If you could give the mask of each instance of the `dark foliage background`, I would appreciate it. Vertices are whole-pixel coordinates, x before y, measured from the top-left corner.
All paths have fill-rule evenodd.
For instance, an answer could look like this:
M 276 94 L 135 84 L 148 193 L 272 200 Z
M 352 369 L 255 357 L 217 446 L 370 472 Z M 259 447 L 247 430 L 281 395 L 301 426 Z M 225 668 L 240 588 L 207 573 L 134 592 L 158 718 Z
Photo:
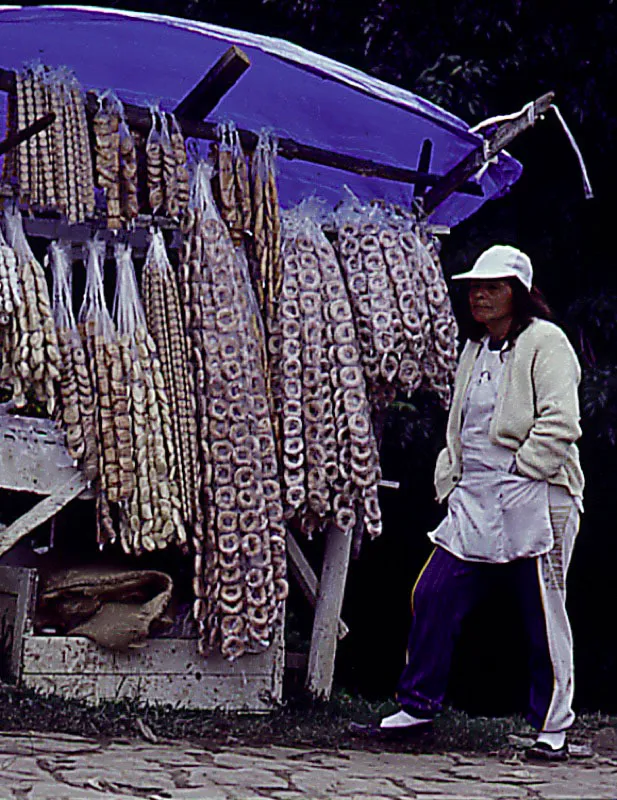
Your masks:
M 613 144 L 617 133 L 617 110 L 613 83 L 617 69 L 617 10 L 612 0 L 588 0 L 583 4 L 541 4 L 528 0 L 481 0 L 393 2 L 380 0 L 209 0 L 160 0 L 156 2 L 110 2 L 110 6 L 182 16 L 281 37 L 340 60 L 413 91 L 463 117 L 471 124 L 495 114 L 512 112 L 551 88 L 584 153 L 596 198 L 586 202 L 576 159 L 553 113 L 512 145 L 511 152 L 526 166 L 523 176 L 507 197 L 486 206 L 446 237 L 441 255 L 447 276 L 468 266 L 480 251 L 494 242 L 515 244 L 530 254 L 539 283 L 580 354 L 585 371 L 581 392 L 584 434 L 581 450 L 588 483 L 585 513 L 571 571 L 569 603 L 576 644 L 578 706 L 616 711 L 617 636 L 615 632 L 617 544 L 613 511 L 617 488 L 616 462 L 617 426 L 617 294 L 612 185 L 617 167 Z M 401 491 L 383 490 L 385 532 L 380 541 L 366 542 L 350 576 L 344 615 L 353 631 L 341 645 L 337 678 L 352 690 L 375 696 L 391 693 L 403 660 L 411 585 L 430 550 L 424 533 L 440 519 L 441 511 L 433 501 L 432 469 L 443 435 L 444 415 L 430 398 L 419 397 L 392 410 L 386 430 L 383 451 L 385 477 L 402 481 Z M 453 701 L 475 712 L 519 708 L 526 692 L 522 680 L 524 657 L 515 611 L 504 597 L 472 619 L 459 649 L 451 690 Z M 311 543 L 308 553 L 317 560 L 318 543 Z

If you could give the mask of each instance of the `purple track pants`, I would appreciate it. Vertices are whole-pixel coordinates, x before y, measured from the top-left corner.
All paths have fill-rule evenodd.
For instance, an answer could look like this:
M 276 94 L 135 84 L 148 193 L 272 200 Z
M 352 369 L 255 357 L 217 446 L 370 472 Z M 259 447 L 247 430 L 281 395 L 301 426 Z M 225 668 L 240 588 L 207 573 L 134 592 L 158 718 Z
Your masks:
M 573 689 L 571 633 L 565 610 L 565 564 L 561 563 L 564 581 L 551 580 L 551 564 L 548 556 L 522 559 L 504 564 L 463 561 L 437 545 L 421 572 L 412 593 L 412 623 L 408 642 L 407 663 L 399 680 L 396 697 L 402 708 L 415 717 L 432 718 L 441 708 L 447 687 L 453 651 L 463 620 L 476 604 L 488 595 L 497 582 L 502 585 L 506 580 L 520 603 L 529 649 L 530 691 L 528 720 L 538 730 L 564 730 L 571 726 L 574 719 L 571 703 Z

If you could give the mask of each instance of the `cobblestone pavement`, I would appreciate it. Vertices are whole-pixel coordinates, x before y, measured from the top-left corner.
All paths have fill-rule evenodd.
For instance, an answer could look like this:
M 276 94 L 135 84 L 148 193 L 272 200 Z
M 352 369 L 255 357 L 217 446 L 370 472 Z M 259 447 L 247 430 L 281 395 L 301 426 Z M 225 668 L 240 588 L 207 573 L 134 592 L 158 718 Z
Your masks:
M 454 754 L 422 755 L 354 750 L 327 751 L 270 746 L 260 748 L 243 746 L 206 749 L 189 742 L 150 743 L 131 740 L 104 741 L 60 734 L 19 733 L 0 734 L 0 800 L 263 800 L 291 800 L 343 798 L 453 800 L 457 798 L 485 800 L 541 800 L 573 798 L 612 800 L 617 796 L 617 752 L 560 764 L 530 765 L 517 756 L 506 758 Z

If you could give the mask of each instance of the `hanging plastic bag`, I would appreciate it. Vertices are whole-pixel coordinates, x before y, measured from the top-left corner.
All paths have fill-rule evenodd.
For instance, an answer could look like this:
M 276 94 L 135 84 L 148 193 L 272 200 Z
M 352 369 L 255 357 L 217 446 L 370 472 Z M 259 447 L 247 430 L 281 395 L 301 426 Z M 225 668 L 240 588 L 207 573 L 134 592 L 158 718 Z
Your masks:
M 187 150 L 183 134 L 176 118 L 172 113 L 168 115 L 171 123 L 170 134 L 170 139 L 176 166 L 175 176 L 177 193 L 178 210 L 178 214 L 182 215 L 188 206 L 189 196 L 189 184 L 190 180 L 189 173 L 187 166 Z
M 37 401 L 46 404 L 47 412 L 52 415 L 55 404 L 55 383 L 59 378 L 60 356 L 52 313 L 48 287 L 43 269 L 36 259 L 26 238 L 20 212 L 7 210 L 5 214 L 5 230 L 8 246 L 14 251 L 23 301 L 17 307 L 12 334 L 4 339 L 3 377 L 11 380 L 13 387 L 13 399 L 17 408 L 26 405 L 26 390 L 31 388 Z
M 120 205 L 122 218 L 129 223 L 136 219 L 139 213 L 138 191 L 137 166 L 137 155 L 135 142 L 127 123 L 122 109 L 119 131 L 120 169 Z
M 128 552 L 138 553 L 164 547 L 173 542 L 182 544 L 186 542 L 186 533 L 178 508 L 178 489 L 174 479 L 176 470 L 173 446 L 173 429 L 165 383 L 154 340 L 147 331 L 145 313 L 140 299 L 130 246 L 116 244 L 115 253 L 117 276 L 114 315 L 119 336 L 120 354 L 125 371 L 130 399 L 129 420 L 133 443 L 130 466 L 136 477 L 132 491 L 121 508 L 120 529 L 122 547 Z
M 60 407 L 60 418 L 67 436 L 67 448 L 70 456 L 81 463 L 86 478 L 91 481 L 98 476 L 98 458 L 95 428 L 94 394 L 85 352 L 73 313 L 72 300 L 72 267 L 70 253 L 70 244 L 52 242 L 49 249 L 48 261 L 53 275 L 53 312 L 61 356 L 59 389 Z
M 158 229 L 153 231 L 142 274 L 142 289 L 148 329 L 155 343 L 165 384 L 173 435 L 166 440 L 166 446 L 172 449 L 173 461 L 177 467 L 177 483 L 179 487 L 183 519 L 190 523 L 202 519 L 199 488 L 200 484 L 195 397 L 186 339 L 183 328 L 182 312 L 176 279 L 168 258 L 162 232 Z
M 163 177 L 163 153 L 161 135 L 159 130 L 160 122 L 160 113 L 156 107 L 150 105 L 151 123 L 151 128 L 146 143 L 147 180 L 149 193 L 149 204 L 153 215 L 157 213 L 164 203 Z

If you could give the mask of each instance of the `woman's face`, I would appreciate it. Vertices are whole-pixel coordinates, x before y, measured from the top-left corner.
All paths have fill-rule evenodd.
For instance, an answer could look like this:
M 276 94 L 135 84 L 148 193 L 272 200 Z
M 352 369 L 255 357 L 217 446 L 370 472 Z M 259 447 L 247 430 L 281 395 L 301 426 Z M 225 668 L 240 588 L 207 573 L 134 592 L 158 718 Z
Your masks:
M 469 285 L 469 299 L 471 313 L 475 321 L 483 324 L 490 328 L 496 324 L 505 324 L 513 318 L 513 290 L 508 280 L 470 280 Z

